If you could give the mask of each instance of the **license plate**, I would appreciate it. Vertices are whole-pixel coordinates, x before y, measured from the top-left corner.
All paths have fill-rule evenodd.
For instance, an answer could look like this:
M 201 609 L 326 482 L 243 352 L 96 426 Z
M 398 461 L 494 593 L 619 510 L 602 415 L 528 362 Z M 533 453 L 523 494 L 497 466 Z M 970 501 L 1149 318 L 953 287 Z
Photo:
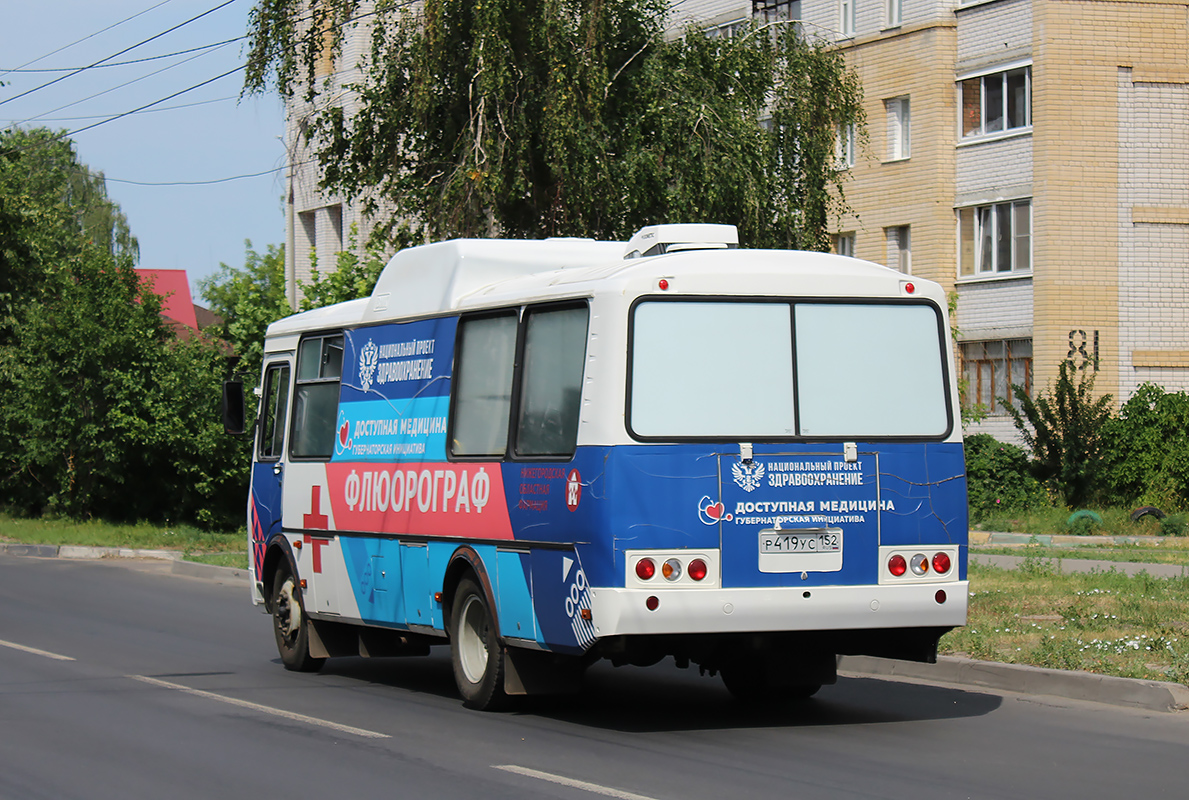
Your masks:
M 838 528 L 812 528 L 810 529 L 784 530 L 766 529 L 759 532 L 758 566 L 761 572 L 772 573 L 795 572 L 829 572 L 842 570 L 842 530 Z
M 762 532 L 760 539 L 760 552 L 767 554 L 802 553 L 835 553 L 841 550 L 841 529 L 822 529 L 813 531 L 781 532 L 773 530 Z

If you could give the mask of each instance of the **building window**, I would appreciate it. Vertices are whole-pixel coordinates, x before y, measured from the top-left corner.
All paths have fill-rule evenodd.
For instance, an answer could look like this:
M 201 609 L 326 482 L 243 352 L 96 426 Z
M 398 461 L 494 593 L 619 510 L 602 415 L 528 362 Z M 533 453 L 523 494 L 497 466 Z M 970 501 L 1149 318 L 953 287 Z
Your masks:
M 855 4 L 856 0 L 839 0 L 839 29 L 842 36 L 847 37 L 853 37 L 855 34 Z
M 903 0 L 886 0 L 886 28 L 892 28 L 900 26 L 902 22 Z
M 833 240 L 833 251 L 838 255 L 855 258 L 855 234 L 852 232 L 835 234 L 832 238 Z
M 887 243 L 886 260 L 887 266 L 905 274 L 911 274 L 911 238 L 910 225 L 885 228 L 886 245 Z
M 888 160 L 902 160 L 910 157 L 910 103 L 908 97 L 900 97 L 884 101 L 887 119 L 888 145 Z
M 749 23 L 747 18 L 741 18 L 722 23 L 706 29 L 706 35 L 711 38 L 733 38 L 743 32 Z
M 962 138 L 974 137 L 1030 127 L 1032 123 L 1030 85 L 1031 66 L 1025 66 L 1016 69 L 969 77 L 959 81 Z
M 839 125 L 836 132 L 836 146 L 835 150 L 836 160 L 836 169 L 841 170 L 849 169 L 855 165 L 856 147 L 856 135 L 854 123 Z
M 780 21 L 801 20 L 801 0 L 752 0 L 753 15 L 761 19 L 765 23 Z
M 993 341 L 965 342 L 960 345 L 961 368 L 964 381 L 962 402 L 965 408 L 980 406 L 991 414 L 1006 414 L 1006 404 L 1014 406 L 1017 402 L 1010 387 L 1017 385 L 1023 388 L 1026 394 L 1032 395 L 1032 339 L 1014 339 Z
M 987 275 L 1030 271 L 1032 267 L 1031 256 L 1031 200 L 1024 200 L 958 209 L 959 237 L 959 276 Z

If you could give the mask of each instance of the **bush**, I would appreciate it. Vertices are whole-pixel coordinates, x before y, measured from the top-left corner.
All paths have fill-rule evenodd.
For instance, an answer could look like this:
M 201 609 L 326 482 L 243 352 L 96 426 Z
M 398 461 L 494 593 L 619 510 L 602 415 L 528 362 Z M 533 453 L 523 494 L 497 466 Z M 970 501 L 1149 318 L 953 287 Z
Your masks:
M 1120 506 L 1152 505 L 1167 511 L 1176 508 L 1189 508 L 1189 395 L 1183 392 L 1168 393 L 1155 384 L 1144 383 L 1120 409 L 1118 416 L 1107 423 L 1103 435 L 1106 464 L 1105 472 L 1110 500 Z
M 965 438 L 965 449 L 968 496 L 971 520 L 980 521 L 989 514 L 1000 511 L 1019 511 L 1045 505 L 1046 499 L 1043 487 L 1029 472 L 1027 454 L 1020 447 L 1000 442 L 987 434 L 976 434 Z
M 1189 535 L 1189 514 L 1175 514 L 1164 517 L 1161 521 L 1160 528 L 1161 534 L 1167 536 L 1184 536 Z
M 1008 405 L 1007 410 L 1033 457 L 1029 468 L 1033 476 L 1051 487 L 1069 507 L 1078 508 L 1100 499 L 1103 489 L 1104 429 L 1112 417 L 1110 393 L 1094 398 L 1094 372 L 1081 371 L 1068 360 L 1060 363 L 1057 383 L 1048 391 L 1029 397 L 1022 386 L 1012 385 L 1012 391 L 1019 407 Z

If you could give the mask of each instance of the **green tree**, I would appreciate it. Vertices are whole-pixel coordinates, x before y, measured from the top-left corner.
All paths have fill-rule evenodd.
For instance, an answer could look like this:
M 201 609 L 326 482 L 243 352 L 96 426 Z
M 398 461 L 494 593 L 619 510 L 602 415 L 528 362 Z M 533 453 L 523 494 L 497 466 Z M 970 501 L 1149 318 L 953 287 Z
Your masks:
M 45 128 L 25 129 L 15 127 L 0 131 L 0 344 L 11 334 L 11 327 L 17 306 L 40 296 L 47 284 L 45 276 L 55 271 L 64 260 L 93 245 L 112 254 L 123 254 L 135 259 L 139 248 L 119 207 L 107 197 L 102 174 L 93 173 L 79 161 L 72 142 Z
M 1066 505 L 1076 508 L 1102 498 L 1104 473 L 1104 429 L 1112 416 L 1111 405 L 1112 395 L 1105 394 L 1095 399 L 1093 395 L 1094 372 L 1081 372 L 1069 361 L 1062 361 L 1055 387 L 1032 398 L 1019 384 L 1011 386 L 1019 408 L 1005 402 L 1006 407 L 1032 456 L 1030 471 L 1036 479 L 1047 484 L 1062 497 Z
M 199 291 L 212 310 L 223 319 L 223 323 L 211 332 L 231 345 L 235 355 L 239 357 L 235 371 L 247 377 L 249 385 L 257 385 L 261 376 L 265 332 L 269 324 L 292 313 L 286 294 L 284 246 L 268 245 L 264 253 L 253 251 L 251 240 L 245 240 L 245 262 L 243 267 L 233 267 L 221 262 L 219 271 L 198 281 Z
M 149 291 L 132 268 L 130 256 L 90 246 L 64 262 L 37 303 L 25 303 L 18 311 L 13 342 L 0 349 L 0 495 L 9 506 L 32 513 L 47 511 L 71 516 L 121 519 L 193 520 L 213 525 L 235 519 L 242 506 L 246 462 L 240 447 L 222 435 L 216 412 L 223 357 L 217 348 L 197 338 L 180 341 L 160 314 L 161 298 Z
M 380 3 L 372 16 L 373 42 L 357 92 L 360 109 L 349 118 L 336 103 L 313 115 L 311 130 L 326 188 L 362 200 L 368 213 L 384 207 L 391 223 L 412 223 L 416 240 L 457 236 L 531 237 L 563 234 L 623 239 L 645 224 L 673 221 L 734 222 L 748 245 L 827 249 L 828 215 L 844 210 L 841 189 L 846 174 L 835 169 L 834 144 L 839 125 L 862 122 L 860 88 L 839 53 L 796 36 L 792 26 L 753 27 L 736 37 L 709 37 L 694 29 L 672 42 L 664 37 L 665 0 L 426 0 L 422 13 L 410 13 L 406 4 Z M 357 5 L 353 0 L 262 0 L 252 12 L 246 90 L 261 91 L 273 81 L 283 94 L 315 98 L 325 87 L 314 75 L 327 47 L 334 50 Z

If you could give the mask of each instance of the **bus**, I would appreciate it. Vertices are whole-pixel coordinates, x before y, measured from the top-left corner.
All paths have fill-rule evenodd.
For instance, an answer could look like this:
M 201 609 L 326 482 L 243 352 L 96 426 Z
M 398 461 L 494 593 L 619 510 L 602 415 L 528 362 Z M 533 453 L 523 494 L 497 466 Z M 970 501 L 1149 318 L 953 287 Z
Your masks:
M 933 663 L 941 636 L 967 619 L 967 502 L 957 391 L 946 297 L 940 285 L 869 262 L 823 253 L 739 248 L 733 225 L 676 224 L 645 227 L 627 243 L 579 239 L 446 241 L 402 250 L 386 265 L 370 297 L 296 314 L 268 326 L 255 426 L 248 518 L 252 601 L 271 615 L 280 658 L 288 670 L 317 671 L 328 657 L 426 655 L 435 644 L 449 646 L 457 687 L 467 708 L 495 709 L 517 695 L 574 691 L 593 662 L 647 666 L 668 658 L 716 676 L 742 701 L 806 698 L 836 680 L 838 656 L 855 653 Z M 233 380 L 224 388 L 224 420 L 229 432 L 243 432 L 243 387 Z

